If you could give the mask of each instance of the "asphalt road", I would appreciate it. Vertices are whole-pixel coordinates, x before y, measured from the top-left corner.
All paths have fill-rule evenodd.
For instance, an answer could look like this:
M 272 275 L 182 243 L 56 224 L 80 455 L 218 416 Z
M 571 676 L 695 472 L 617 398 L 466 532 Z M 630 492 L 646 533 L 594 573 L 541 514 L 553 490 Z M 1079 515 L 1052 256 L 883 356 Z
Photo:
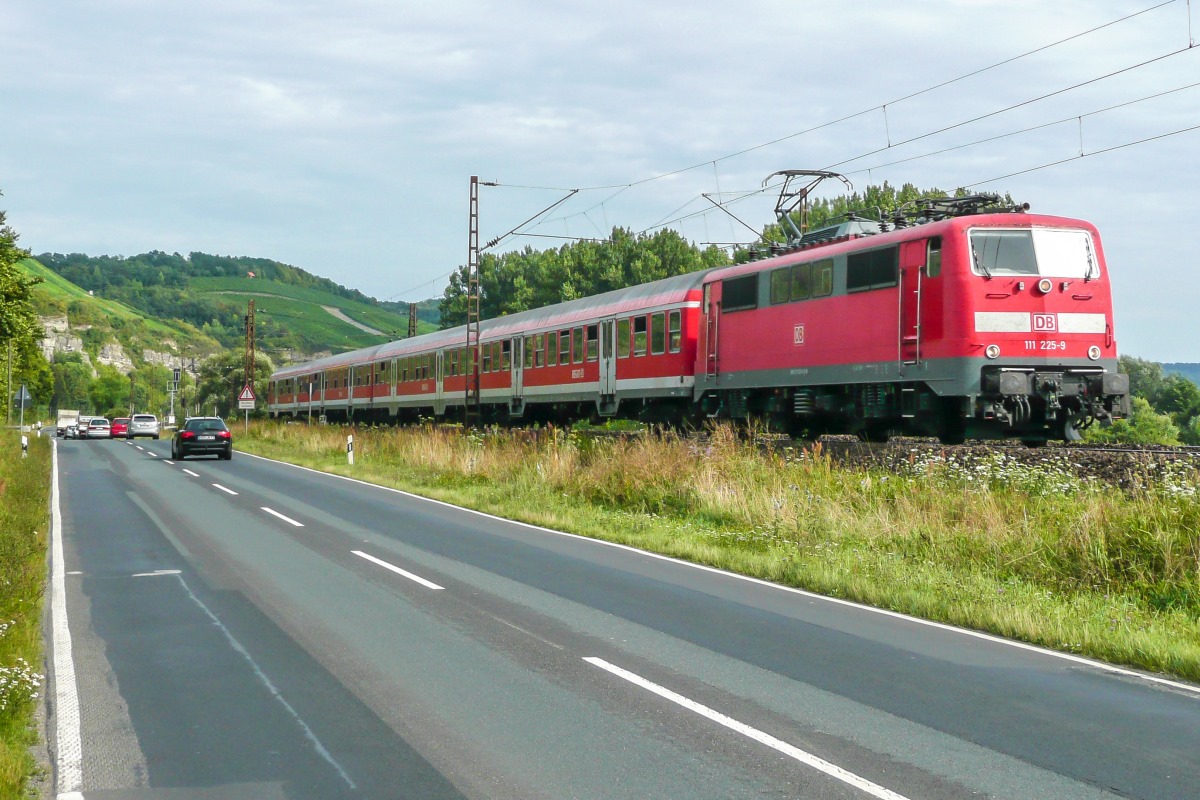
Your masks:
M 52 558 L 50 736 L 58 796 L 75 800 L 341 798 L 1056 798 L 1200 798 L 1200 690 L 703 569 L 624 548 L 546 531 L 237 453 L 232 461 L 169 462 L 169 441 L 58 441 L 57 472 L 61 517 Z

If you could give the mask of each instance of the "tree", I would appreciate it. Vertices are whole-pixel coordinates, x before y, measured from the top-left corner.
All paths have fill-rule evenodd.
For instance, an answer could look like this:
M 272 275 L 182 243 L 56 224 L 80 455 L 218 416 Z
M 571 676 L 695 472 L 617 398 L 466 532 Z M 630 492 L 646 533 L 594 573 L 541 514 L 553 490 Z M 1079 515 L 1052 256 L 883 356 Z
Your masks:
M 1093 426 L 1086 431 L 1085 438 L 1088 442 L 1110 444 L 1149 444 L 1176 445 L 1180 444 L 1180 431 L 1169 415 L 1157 413 L 1146 399 L 1136 396 L 1132 400 L 1132 412 L 1129 418 L 1115 421 L 1110 427 L 1104 428 Z
M 80 409 L 85 407 L 90 400 L 89 394 L 92 381 L 91 371 L 78 353 L 62 353 L 57 356 L 51 367 L 54 383 L 51 405 L 58 409 Z
M 1119 361 L 1119 371 L 1129 375 L 1131 394 L 1142 397 L 1152 404 L 1156 402 L 1157 397 L 1162 388 L 1164 380 L 1164 372 L 1161 364 L 1131 356 L 1120 356 Z
M 199 385 L 196 392 L 196 402 L 201 413 L 206 413 L 215 408 L 218 416 L 231 416 L 237 409 L 237 397 L 244 385 L 245 379 L 244 354 L 235 350 L 227 350 L 209 358 L 201 365 Z M 260 401 L 266 397 L 266 390 L 270 375 L 274 372 L 275 366 L 268 356 L 256 352 L 254 375 L 254 390 Z
M 11 369 L 14 386 L 25 385 L 33 396 L 36 404 L 43 409 L 49 406 L 53 379 L 39 345 L 43 331 L 31 301 L 31 288 L 41 282 L 40 278 L 29 276 L 20 268 L 19 261 L 29 254 L 17 246 L 18 235 L 6 222 L 6 213 L 0 210 L 0 357 L 4 371 L 3 378 L 7 381 L 7 372 Z
M 89 390 L 90 410 L 97 414 L 122 416 L 129 411 L 129 380 L 111 365 L 103 364 L 99 366 L 97 378 L 93 381 Z

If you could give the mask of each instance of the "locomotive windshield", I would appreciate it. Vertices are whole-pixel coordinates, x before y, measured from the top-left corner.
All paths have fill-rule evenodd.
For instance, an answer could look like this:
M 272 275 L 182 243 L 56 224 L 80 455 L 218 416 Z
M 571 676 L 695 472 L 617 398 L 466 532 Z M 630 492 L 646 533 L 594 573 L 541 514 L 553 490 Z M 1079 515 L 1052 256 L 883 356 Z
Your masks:
M 1099 266 L 1090 236 L 1086 231 L 1036 228 L 1017 230 L 987 229 L 972 230 L 969 235 L 974 273 L 986 276 L 1041 276 L 1090 280 L 1099 276 Z

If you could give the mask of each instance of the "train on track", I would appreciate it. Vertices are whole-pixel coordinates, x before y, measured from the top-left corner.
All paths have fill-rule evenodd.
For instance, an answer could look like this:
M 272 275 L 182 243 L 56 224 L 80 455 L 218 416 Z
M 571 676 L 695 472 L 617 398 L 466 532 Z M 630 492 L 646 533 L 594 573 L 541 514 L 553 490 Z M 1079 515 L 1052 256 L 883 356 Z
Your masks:
M 951 444 L 970 438 L 1020 438 L 1032 446 L 1053 439 L 1077 439 L 1086 426 L 1127 416 L 1130 410 L 1129 377 L 1119 373 L 1109 273 L 1098 231 L 1086 221 L 1028 213 L 1028 206 L 1002 206 L 994 195 L 924 201 L 912 214 L 876 221 L 851 215 L 834 226 L 798 233 L 788 245 L 747 263 L 705 270 L 481 322 L 477 351 L 463 326 L 287 366 L 270 376 L 267 405 L 271 416 L 322 415 L 332 421 L 388 421 L 462 416 L 467 407 L 469 376 L 479 370 L 479 409 L 485 421 L 569 422 L 575 419 L 625 417 L 660 423 L 702 425 L 706 419 L 760 419 L 795 436 L 850 432 L 872 442 L 900 433 L 933 436 Z

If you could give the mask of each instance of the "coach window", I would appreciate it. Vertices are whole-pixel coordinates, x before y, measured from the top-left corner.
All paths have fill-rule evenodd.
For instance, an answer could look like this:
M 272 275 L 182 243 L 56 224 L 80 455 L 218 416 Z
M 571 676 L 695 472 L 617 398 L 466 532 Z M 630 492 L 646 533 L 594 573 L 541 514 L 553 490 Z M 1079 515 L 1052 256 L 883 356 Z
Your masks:
M 585 348 L 584 345 L 584 330 L 581 326 L 580 328 L 574 328 L 572 332 L 572 363 L 582 363 L 584 359 Z
M 565 365 L 570 363 L 570 330 L 564 330 L 559 332 L 559 365 Z
M 547 366 L 557 366 L 558 344 L 558 337 L 556 332 L 551 332 L 546 335 L 546 360 Z
M 634 333 L 633 338 L 634 356 L 644 356 L 647 351 L 647 324 L 645 316 L 633 317 L 633 325 Z
M 651 315 L 650 322 L 650 342 L 652 355 L 659 355 L 665 353 L 666 349 L 666 321 L 664 312 L 658 312 Z
M 492 348 L 490 344 L 485 344 L 482 349 L 482 373 L 490 373 L 492 368 Z
M 586 327 L 586 333 L 587 341 L 586 345 L 587 361 L 596 361 L 598 357 L 598 325 L 590 325 Z
M 500 362 L 502 371 L 508 371 L 511 366 L 511 341 L 507 339 L 500 341 L 501 353 L 501 357 Z
M 618 358 L 626 358 L 631 355 L 630 346 L 631 342 L 630 333 L 630 324 L 628 318 L 618 320 L 617 343 L 617 354 Z
M 541 367 L 546 366 L 548 334 L 539 334 L 535 336 L 535 344 L 536 342 L 534 363 L 535 367 Z
M 524 367 L 527 369 L 532 368 L 534 364 L 534 354 L 536 342 L 536 337 L 529 336 L 524 338 Z
M 854 292 L 896 286 L 898 282 L 898 247 L 892 247 L 852 254 L 847 257 L 847 291 Z
M 770 279 L 770 302 L 772 305 L 785 303 L 790 301 L 791 281 L 791 268 L 782 268 L 772 271 Z
M 808 299 L 811 295 L 811 264 L 798 264 L 792 268 L 792 273 L 790 297 L 790 301 L 796 301 Z
M 754 309 L 758 307 L 758 272 L 745 276 L 724 280 L 722 292 L 722 310 L 726 313 L 737 311 Z
M 681 351 L 681 311 L 677 310 L 669 311 L 668 320 L 669 350 L 673 353 L 677 353 Z
M 929 238 L 927 245 L 926 276 L 932 278 L 936 277 L 940 274 L 941 266 L 941 260 L 942 240 L 940 236 Z

